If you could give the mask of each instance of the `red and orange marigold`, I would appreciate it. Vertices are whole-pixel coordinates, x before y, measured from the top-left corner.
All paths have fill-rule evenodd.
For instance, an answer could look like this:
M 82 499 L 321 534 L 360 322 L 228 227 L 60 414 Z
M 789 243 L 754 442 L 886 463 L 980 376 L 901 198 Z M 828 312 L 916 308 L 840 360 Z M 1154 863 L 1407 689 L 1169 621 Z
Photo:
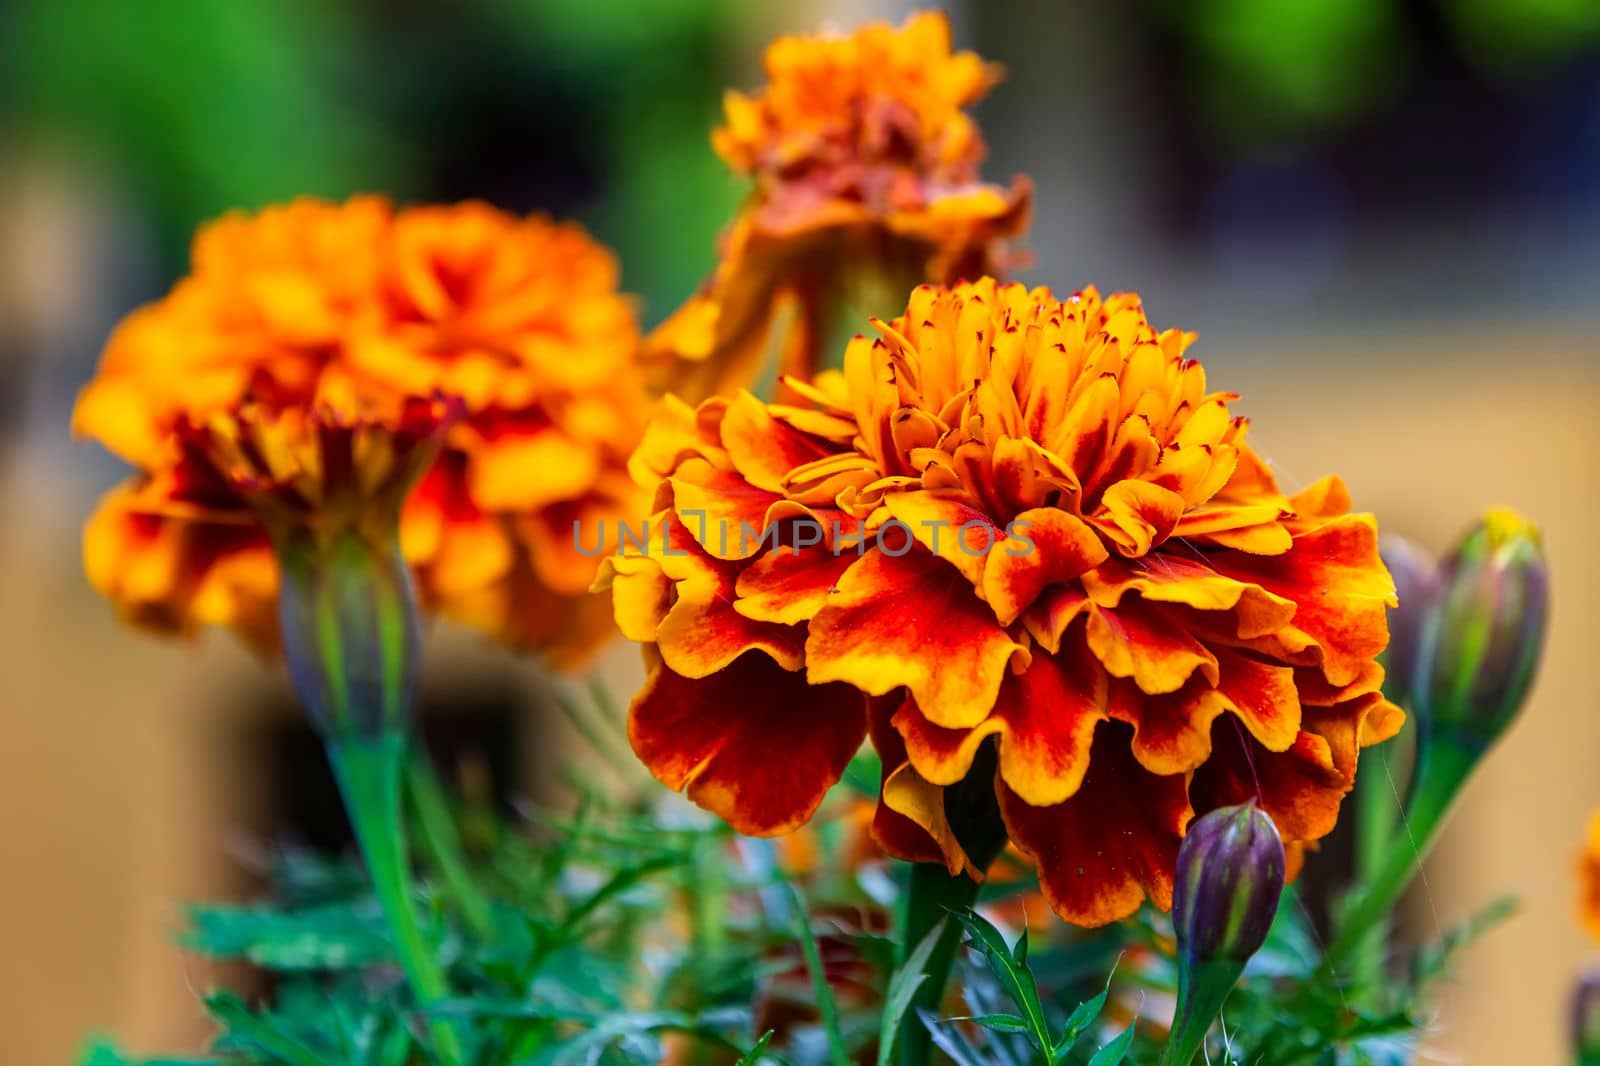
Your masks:
M 874 830 L 897 856 L 970 869 L 953 808 L 992 787 L 973 766 L 993 765 L 993 794 L 1011 840 L 1036 862 L 1047 899 L 1067 921 L 1096 925 L 1130 914 L 1145 898 L 1170 907 L 1176 849 L 1195 814 L 1256 797 L 1290 843 L 1314 841 L 1332 830 L 1362 747 L 1393 735 L 1403 715 L 1379 693 L 1393 585 L 1378 556 L 1374 520 L 1352 513 L 1345 488 L 1333 477 L 1286 496 L 1246 440 L 1246 421 L 1229 413 L 1232 394 L 1208 391 L 1203 367 L 1182 355 L 1194 336 L 1151 328 L 1136 297 L 1083 291 L 1061 302 L 1047 290 L 983 282 L 914 290 L 906 314 L 849 344 L 843 372 L 788 383 L 804 403 L 764 405 L 747 393 L 690 407 L 667 399 L 634 458 L 635 473 L 658 487 L 650 535 L 601 568 L 623 633 L 646 645 L 650 674 L 630 710 L 633 747 L 657 777 L 750 834 L 781 834 L 804 824 L 869 732 L 886 770 Z
M 1578 857 L 1577 868 L 1579 883 L 1579 916 L 1585 928 L 1596 942 L 1600 944 L 1600 809 L 1590 816 L 1584 850 Z
M 1020 234 L 1028 222 L 1032 188 L 1020 178 L 1008 188 L 984 182 L 978 170 L 987 148 L 967 109 L 1000 79 L 1000 69 L 970 52 L 952 52 L 948 19 L 941 13 L 921 13 L 898 28 L 876 22 L 847 35 L 780 38 L 764 54 L 768 85 L 753 96 L 731 91 L 725 99 L 725 124 L 713 133 L 712 146 L 734 172 L 754 183 L 746 204 L 722 239 L 718 265 L 699 291 L 646 340 L 644 351 L 656 384 L 692 402 L 755 384 L 772 347 L 779 347 L 782 372 L 807 376 L 814 372 L 843 311 L 854 323 L 883 303 L 886 314 L 912 285 L 994 273 L 1008 263 L 1003 241 Z
M 559 662 L 583 656 L 611 631 L 609 619 L 584 595 L 596 565 L 574 549 L 573 522 L 608 525 L 639 507 L 625 464 L 645 406 L 633 309 L 617 289 L 615 258 L 575 226 L 512 216 L 481 203 L 396 210 L 376 196 L 336 204 L 306 199 L 252 214 L 233 213 L 202 229 L 194 242 L 191 272 L 166 297 L 131 314 L 112 335 L 96 376 L 79 397 L 73 425 L 132 464 L 137 473 L 107 497 L 85 531 L 89 578 L 126 617 L 158 629 L 184 632 L 204 623 L 234 627 L 260 647 L 275 644 L 278 573 L 265 530 L 243 495 L 217 484 L 200 507 L 184 494 L 196 483 L 195 449 L 182 446 L 183 430 L 244 414 L 261 426 L 337 411 L 340 422 L 399 426 L 416 401 L 444 397 L 461 412 L 403 509 L 400 538 L 426 606 L 475 625 L 512 644 L 546 651 Z M 316 460 L 316 450 L 259 458 L 270 464 Z M 323 472 L 308 468 L 298 480 L 314 484 Z

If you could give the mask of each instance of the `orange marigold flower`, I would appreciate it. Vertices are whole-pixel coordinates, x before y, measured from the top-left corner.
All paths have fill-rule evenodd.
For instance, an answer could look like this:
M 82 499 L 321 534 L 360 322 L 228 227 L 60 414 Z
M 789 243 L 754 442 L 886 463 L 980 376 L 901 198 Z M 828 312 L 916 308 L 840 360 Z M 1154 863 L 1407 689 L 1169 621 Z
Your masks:
M 198 511 L 181 497 L 182 430 L 253 409 L 257 419 L 303 418 L 328 405 L 378 420 L 398 418 L 408 401 L 444 396 L 464 412 L 403 508 L 401 541 L 426 606 L 563 661 L 584 655 L 612 630 L 604 611 L 584 595 L 596 563 L 574 549 L 573 523 L 609 524 L 637 509 L 639 495 L 625 468 L 645 408 L 633 308 L 618 292 L 615 258 L 575 226 L 513 216 L 479 203 L 395 210 L 381 197 L 359 197 L 339 205 L 306 199 L 253 214 L 233 213 L 202 229 L 194 242 L 191 273 L 166 297 L 133 313 L 114 331 L 96 376 L 79 397 L 73 424 L 137 467 L 136 476 L 108 496 L 86 532 L 90 579 L 131 619 L 168 631 L 212 623 L 236 627 L 258 646 L 274 645 L 277 574 L 263 527 L 241 517 L 242 498 Z
M 725 99 L 726 124 L 713 133 L 713 146 L 732 170 L 754 182 L 747 204 L 722 241 L 718 266 L 703 288 L 646 340 L 645 352 L 658 384 L 691 401 L 753 385 L 777 337 L 782 372 L 808 377 L 816 368 L 843 311 L 853 323 L 877 305 L 896 309 L 912 285 L 994 273 L 1008 263 L 1001 242 L 1026 228 L 1032 188 L 1021 178 L 1007 188 L 983 182 L 978 171 L 987 149 L 974 121 L 964 112 L 1000 79 L 1000 69 L 969 52 L 952 52 L 948 20 L 943 13 L 921 13 L 898 28 L 876 22 L 846 36 L 784 37 L 772 44 L 764 57 L 769 84 L 754 96 L 731 91 Z
M 1584 852 L 1578 857 L 1578 871 L 1580 886 L 1579 909 L 1580 917 L 1584 926 L 1596 942 L 1600 942 L 1600 811 L 1596 811 L 1590 818 Z
M 750 834 L 784 833 L 805 822 L 869 731 L 886 769 L 876 826 L 879 842 L 899 857 L 968 869 L 957 810 L 991 788 L 985 765 L 1010 839 L 1036 862 L 1047 899 L 1070 922 L 1095 925 L 1128 915 L 1146 898 L 1170 907 L 1176 851 L 1193 815 L 1255 797 L 1291 843 L 1314 841 L 1332 830 L 1361 747 L 1393 735 L 1403 715 L 1379 693 L 1393 585 L 1379 558 L 1373 518 L 1349 513 L 1349 495 L 1335 477 L 1285 496 L 1228 409 L 1234 395 L 1208 391 L 1202 366 L 1182 356 L 1193 335 L 1151 328 L 1135 295 L 1069 297 L 984 281 L 914 291 L 905 315 L 850 343 L 843 371 L 789 384 L 805 405 L 763 404 L 747 393 L 690 407 L 667 399 L 634 458 L 635 471 L 659 484 L 650 536 L 601 568 L 624 634 L 647 645 L 652 671 L 630 709 L 633 746 L 655 775 Z

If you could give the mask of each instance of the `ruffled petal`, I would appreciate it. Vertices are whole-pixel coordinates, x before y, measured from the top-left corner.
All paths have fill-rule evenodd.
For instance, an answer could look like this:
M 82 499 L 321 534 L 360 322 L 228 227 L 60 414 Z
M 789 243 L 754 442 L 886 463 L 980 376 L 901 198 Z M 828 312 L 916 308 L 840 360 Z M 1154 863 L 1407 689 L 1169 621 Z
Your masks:
M 660 664 L 631 704 L 628 733 L 635 752 L 660 781 L 722 818 L 740 832 L 764 837 L 790 832 L 808 821 L 867 736 L 866 705 L 861 694 L 845 685 L 812 686 L 759 652 L 751 652 L 704 680 L 687 679 Z
M 1008 636 L 959 572 L 921 549 L 915 547 L 897 558 L 875 548 L 851 565 L 838 580 L 836 596 L 811 622 L 805 653 L 808 675 L 813 682 L 846 681 L 873 695 L 882 695 L 897 687 L 906 686 L 930 721 L 952 728 L 970 727 L 983 720 L 994 703 L 1008 664 L 1026 659 L 1026 649 Z
M 1110 722 L 1096 730 L 1088 772 L 1077 792 L 1067 801 L 1051 806 L 1031 806 L 1007 786 L 999 787 L 1001 811 L 1014 843 L 1036 862 L 1044 895 L 1058 915 L 1077 926 L 1098 926 L 1130 916 L 1146 898 L 1162 909 L 1170 909 L 1177 852 L 1193 811 L 1186 796 L 1185 775 L 1157 776 L 1142 768 L 1128 750 L 1128 729 Z
M 1076 516 L 1058 509 L 1039 508 L 1022 512 L 1008 525 L 1008 536 L 989 553 L 982 574 L 982 589 L 1000 624 L 1010 625 L 1049 586 L 1069 582 L 1104 562 L 1109 553 L 1090 527 Z

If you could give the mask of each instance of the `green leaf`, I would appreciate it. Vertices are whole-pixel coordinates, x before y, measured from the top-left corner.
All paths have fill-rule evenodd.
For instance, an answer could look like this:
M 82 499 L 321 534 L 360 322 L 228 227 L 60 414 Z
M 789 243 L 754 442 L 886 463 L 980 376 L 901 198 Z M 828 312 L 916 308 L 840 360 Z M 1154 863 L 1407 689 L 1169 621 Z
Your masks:
M 943 919 L 933 927 L 894 973 L 889 982 L 880 1027 L 877 1066 L 890 1066 L 903 1019 L 919 987 L 927 978 L 926 968 L 928 960 L 946 926 L 948 919 Z
M 1076 1006 L 1067 1019 L 1064 1035 L 1051 1054 L 1050 1058 L 1052 1063 L 1059 1063 L 1087 1028 L 1099 1017 L 1107 1001 L 1112 980 L 1115 975 L 1115 964 L 1113 964 L 1112 971 L 1107 977 L 1106 982 L 1100 993 L 1090 999 L 1082 1001 Z
M 614 874 L 595 891 L 580 901 L 566 916 L 556 934 L 559 941 L 573 936 L 582 921 L 591 915 L 607 902 L 619 896 L 653 873 L 676 865 L 675 859 L 666 857 L 657 857 L 636 865 L 625 868 Z
M 241 957 L 270 970 L 324 970 L 360 968 L 392 958 L 392 950 L 385 935 L 382 914 L 374 907 L 332 904 L 292 912 L 269 907 L 195 907 L 189 913 L 191 928 L 180 941 L 197 952 L 216 957 Z
M 945 1019 L 946 1022 L 970 1022 L 995 1032 L 1030 1034 L 1031 1028 L 1027 1020 L 1014 1014 L 1004 1013 L 991 1013 L 977 1016 L 958 1016 Z
M 741 1056 L 736 1066 L 752 1066 L 761 1060 L 768 1046 L 774 1035 L 774 1030 L 768 1029 L 748 1052 Z
M 1463 921 L 1448 928 L 1439 938 L 1420 949 L 1413 965 L 1413 981 L 1418 986 L 1424 986 L 1443 975 L 1453 961 L 1456 954 L 1478 937 L 1514 915 L 1518 908 L 1518 901 L 1512 896 L 1502 896 L 1475 912 Z
M 837 1004 L 820 956 L 820 951 L 810 924 L 808 907 L 798 887 L 790 883 L 789 888 L 793 906 L 791 917 L 793 931 L 801 945 L 810 977 L 818 1011 L 827 1040 L 832 1066 L 851 1066 L 851 1060 L 845 1045 L 839 1023 Z
M 943 1022 L 925 1008 L 918 1008 L 918 1018 L 928 1031 L 933 1044 L 946 1054 L 958 1066 L 994 1066 L 982 1053 L 978 1051 L 958 1028 Z
M 181 1058 L 134 1059 L 123 1056 L 112 1043 L 97 1040 L 92 1042 L 84 1049 L 79 1060 L 79 1066 L 217 1066 L 222 1061 L 214 1058 Z
M 1051 1055 L 1054 1043 L 1050 1037 L 1036 983 L 1025 962 L 1018 960 L 998 930 L 989 922 L 970 908 L 963 908 L 952 912 L 969 936 L 971 944 L 983 954 L 990 970 L 1024 1018 L 1030 1038 L 1047 1061 Z
M 225 1029 L 223 1042 L 245 1046 L 271 1056 L 272 1060 L 290 1066 L 334 1066 L 331 1062 L 282 1029 L 267 1017 L 258 1016 L 239 998 L 227 993 L 216 993 L 204 999 L 206 1009 Z
M 1096 1051 L 1089 1061 L 1088 1066 L 1116 1066 L 1125 1060 L 1135 1035 L 1135 1027 L 1131 1024 L 1126 1030 Z

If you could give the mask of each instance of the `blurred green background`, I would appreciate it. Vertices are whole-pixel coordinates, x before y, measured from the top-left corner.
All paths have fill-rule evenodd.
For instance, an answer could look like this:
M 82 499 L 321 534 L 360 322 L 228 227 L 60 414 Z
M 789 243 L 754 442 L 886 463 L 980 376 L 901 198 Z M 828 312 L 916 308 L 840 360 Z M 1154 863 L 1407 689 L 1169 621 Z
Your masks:
M 336 806 L 301 775 L 312 751 L 263 673 L 223 640 L 178 649 L 120 632 L 82 583 L 75 541 L 93 498 L 121 474 L 113 459 L 69 440 L 66 415 L 115 320 L 180 277 L 194 226 L 224 210 L 293 197 L 380 191 L 409 202 L 483 198 L 510 209 L 579 218 L 618 252 L 646 324 L 661 320 L 712 267 L 715 239 L 743 194 L 708 147 L 724 88 L 759 85 L 759 49 L 775 34 L 905 15 L 912 5 L 878 0 L 148 0 L 0 0 L 0 709 L 0 938 L 12 963 L 0 977 L 0 1062 L 63 1063 L 91 1028 L 114 1028 L 138 1052 L 203 1046 L 188 987 L 207 977 L 168 943 L 183 898 L 249 891 L 248 857 L 261 839 L 336 840 Z M 973 0 L 947 4 L 959 44 L 1006 64 L 1008 77 L 979 108 L 995 181 L 1026 171 L 1038 186 L 1029 281 L 1141 290 L 1157 324 L 1196 328 L 1212 379 L 1239 391 L 1287 480 L 1347 470 L 1362 504 L 1436 547 L 1482 503 L 1523 505 L 1547 523 L 1557 564 L 1557 628 L 1542 701 L 1496 770 L 1438 863 L 1466 871 L 1459 900 L 1437 875 L 1423 914 L 1517 887 L 1542 916 L 1483 957 L 1441 1023 L 1441 1046 L 1495 1062 L 1493 1016 L 1525 1018 L 1558 1046 L 1562 987 L 1585 952 L 1568 914 L 1567 855 L 1600 791 L 1585 771 L 1600 750 L 1583 636 L 1600 616 L 1586 611 L 1596 462 L 1590 440 L 1600 320 L 1600 4 L 1593 0 Z M 561 746 L 524 711 L 536 702 L 521 666 L 446 632 L 431 670 L 433 712 L 457 745 L 489 749 L 502 788 L 534 788 Z M 1518 994 L 1527 1013 L 1480 1010 Z

